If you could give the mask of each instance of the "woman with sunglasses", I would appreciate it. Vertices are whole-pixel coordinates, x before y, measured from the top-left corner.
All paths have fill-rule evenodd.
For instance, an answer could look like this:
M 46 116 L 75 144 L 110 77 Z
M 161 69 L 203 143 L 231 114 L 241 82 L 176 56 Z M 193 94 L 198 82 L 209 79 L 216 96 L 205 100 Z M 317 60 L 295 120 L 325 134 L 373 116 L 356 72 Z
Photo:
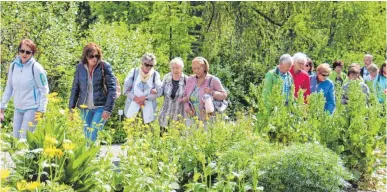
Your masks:
M 8 74 L 6 87 L 2 97 L 0 119 L 2 122 L 4 119 L 4 112 L 7 107 L 7 104 L 13 94 L 14 98 L 14 106 L 15 106 L 13 122 L 13 136 L 18 139 L 26 139 L 27 131 L 34 131 L 36 125 L 35 116 L 41 116 L 46 110 L 48 99 L 47 97 L 49 90 L 46 73 L 42 65 L 37 62 L 34 57 L 37 49 L 33 41 L 29 39 L 23 39 L 19 44 L 18 50 L 19 54 L 10 66 Z
M 126 117 L 129 118 L 136 117 L 137 115 L 141 115 L 142 119 L 145 124 L 152 122 L 156 119 L 155 114 L 157 105 L 156 100 L 162 93 L 161 87 L 162 83 L 160 79 L 160 75 L 154 68 L 156 64 L 156 58 L 153 54 L 147 53 L 142 56 L 141 62 L 141 66 L 133 69 L 129 72 L 125 79 L 124 88 L 123 92 L 127 97 L 125 104 L 125 108 L 124 112 Z
M 115 102 L 116 92 L 116 80 L 110 64 L 102 60 L 102 52 L 100 47 L 94 43 L 88 43 L 83 49 L 83 51 L 80 63 L 77 65 L 73 82 L 69 104 L 70 112 L 77 106 L 81 109 L 82 120 L 84 121 L 84 128 L 85 137 L 93 142 L 97 139 L 98 131 L 102 129 L 104 124 L 110 116 Z
M 303 67 L 303 70 L 308 73 L 309 76 L 315 75 L 315 72 L 313 72 L 314 68 L 312 60 L 309 58 L 307 58 L 307 62 L 306 63 Z
M 328 111 L 331 115 L 335 109 L 336 105 L 335 97 L 334 84 L 328 77 L 331 71 L 331 69 L 329 65 L 324 63 L 319 65 L 316 70 L 316 75 L 311 76 L 311 81 L 310 79 L 311 85 L 311 92 L 314 93 L 318 93 L 322 91 L 326 100 L 324 108 L 327 112 Z

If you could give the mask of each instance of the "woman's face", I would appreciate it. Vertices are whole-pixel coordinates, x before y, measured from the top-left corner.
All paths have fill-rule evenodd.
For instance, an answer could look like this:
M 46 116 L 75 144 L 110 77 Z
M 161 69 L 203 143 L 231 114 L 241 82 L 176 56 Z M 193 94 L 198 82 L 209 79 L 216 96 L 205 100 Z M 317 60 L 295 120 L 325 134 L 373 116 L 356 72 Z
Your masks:
M 151 71 L 151 69 L 155 66 L 151 63 L 143 62 L 141 67 L 144 73 L 146 73 L 146 74 Z
M 351 73 L 350 73 L 348 77 L 349 79 L 354 80 L 358 79 L 359 78 L 359 74 Z
M 325 72 L 318 72 L 317 75 L 318 80 L 321 82 L 325 81 L 328 77 L 329 75 L 329 73 Z
M 202 77 L 206 75 L 205 70 L 205 66 L 202 62 L 201 60 L 193 60 L 192 63 L 192 70 L 194 74 L 198 77 Z
M 342 71 L 342 66 L 336 66 L 334 70 L 338 73 L 341 73 Z
M 19 50 L 19 55 L 23 64 L 25 63 L 32 57 L 33 53 L 30 47 L 24 44 L 22 44 Z
M 178 75 L 181 74 L 183 69 L 181 65 L 174 63 L 173 65 L 172 63 L 171 70 L 172 74 Z
M 87 57 L 87 59 L 88 65 L 95 66 L 97 65 L 98 61 L 98 60 L 100 57 L 101 56 L 97 54 L 99 53 L 95 50 L 93 50 Z
M 309 72 L 311 69 L 311 64 L 310 66 L 307 62 L 305 65 L 302 65 L 302 69 L 307 72 Z

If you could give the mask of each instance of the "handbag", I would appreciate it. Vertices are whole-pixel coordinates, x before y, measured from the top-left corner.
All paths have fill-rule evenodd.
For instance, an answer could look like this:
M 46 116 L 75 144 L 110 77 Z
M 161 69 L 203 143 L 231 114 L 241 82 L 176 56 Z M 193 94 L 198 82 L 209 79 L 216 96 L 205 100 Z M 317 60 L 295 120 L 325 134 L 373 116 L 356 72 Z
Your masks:
M 227 108 L 230 102 L 226 100 L 216 100 L 214 97 L 212 102 L 214 106 L 215 110 L 216 111 L 220 113 L 224 112 Z M 208 84 L 208 87 L 211 87 L 212 77 L 211 77 Z

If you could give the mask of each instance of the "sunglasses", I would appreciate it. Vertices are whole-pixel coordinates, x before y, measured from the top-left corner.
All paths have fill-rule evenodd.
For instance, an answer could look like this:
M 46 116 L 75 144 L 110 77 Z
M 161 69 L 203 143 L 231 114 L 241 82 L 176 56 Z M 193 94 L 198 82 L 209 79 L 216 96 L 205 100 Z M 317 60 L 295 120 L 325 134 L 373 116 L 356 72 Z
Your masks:
M 19 53 L 25 54 L 24 53 L 28 55 L 29 55 L 33 53 L 33 51 L 28 51 L 21 49 L 19 49 Z
M 98 54 L 96 55 L 89 55 L 88 58 L 91 59 L 97 58 L 97 60 L 100 56 Z
M 143 63 L 144 66 L 148 68 L 152 68 L 154 65 Z
M 310 65 L 305 65 L 306 67 L 310 67 Z
M 320 76 L 321 75 L 324 77 L 328 77 L 330 75 L 328 74 L 321 74 L 320 72 Z

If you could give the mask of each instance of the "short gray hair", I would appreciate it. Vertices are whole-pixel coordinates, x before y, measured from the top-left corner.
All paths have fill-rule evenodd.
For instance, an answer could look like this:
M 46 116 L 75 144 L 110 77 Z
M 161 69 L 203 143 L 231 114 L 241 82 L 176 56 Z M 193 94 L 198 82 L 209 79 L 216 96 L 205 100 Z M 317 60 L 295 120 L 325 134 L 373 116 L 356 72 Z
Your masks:
M 307 62 L 307 56 L 303 53 L 299 52 L 293 55 L 293 62 L 302 61 L 305 63 Z
M 279 64 L 284 63 L 289 63 L 291 65 L 293 62 L 292 56 L 289 54 L 285 54 L 281 55 L 281 56 L 279 60 Z
M 367 70 L 370 72 L 378 72 L 378 66 L 376 64 L 372 63 L 368 66 Z
M 156 65 L 156 58 L 153 54 L 149 53 L 145 53 L 142 57 L 141 61 L 143 65 L 143 63 L 145 63 L 149 64 Z
M 182 59 L 183 58 L 177 57 L 175 57 L 175 58 L 171 60 L 169 64 L 170 64 L 170 66 L 171 68 L 173 64 L 175 64 L 180 65 L 183 69 L 184 67 L 184 63 Z
M 368 57 L 370 57 L 372 61 L 373 57 L 371 54 L 367 54 L 363 56 L 365 57 L 363 58 Z

